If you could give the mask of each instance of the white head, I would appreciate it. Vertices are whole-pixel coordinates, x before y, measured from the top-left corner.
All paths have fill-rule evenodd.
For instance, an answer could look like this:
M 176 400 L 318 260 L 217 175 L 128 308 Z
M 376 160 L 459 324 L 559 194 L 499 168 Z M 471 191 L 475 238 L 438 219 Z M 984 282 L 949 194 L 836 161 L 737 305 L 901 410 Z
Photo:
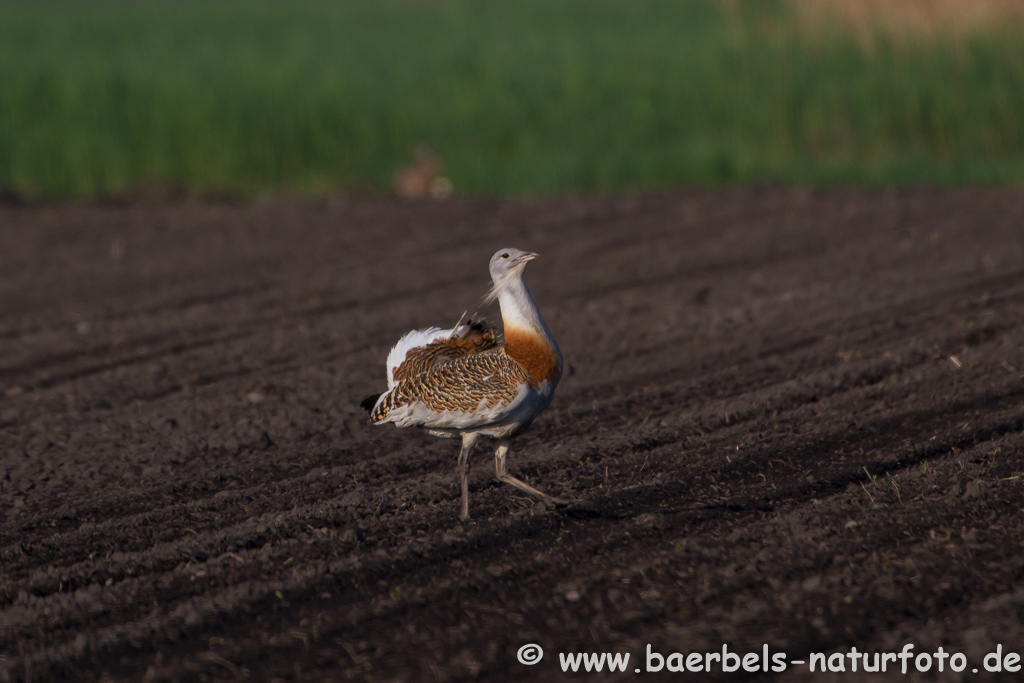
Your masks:
M 498 250 L 491 259 L 489 265 L 489 270 L 494 284 L 485 299 L 488 303 L 497 299 L 499 295 L 511 285 L 521 280 L 523 271 L 527 262 L 536 258 L 537 254 L 514 248 L 506 248 Z

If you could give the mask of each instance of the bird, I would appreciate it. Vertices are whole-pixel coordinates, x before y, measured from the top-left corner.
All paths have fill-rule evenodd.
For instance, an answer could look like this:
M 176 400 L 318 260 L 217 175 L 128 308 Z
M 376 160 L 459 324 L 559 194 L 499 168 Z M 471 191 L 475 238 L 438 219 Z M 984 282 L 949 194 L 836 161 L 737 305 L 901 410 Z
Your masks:
M 489 269 L 493 284 L 483 302 L 499 301 L 504 336 L 500 339 L 496 329 L 482 321 L 462 320 L 450 330 L 433 327 L 412 331 L 402 336 L 386 358 L 388 389 L 378 396 L 369 396 L 363 403 L 374 425 L 392 423 L 400 428 L 416 427 L 438 437 L 461 438 L 458 466 L 461 489 L 460 521 L 469 520 L 469 454 L 481 436 L 495 441 L 495 478 L 527 493 L 554 507 L 568 503 L 542 492 L 508 473 L 507 460 L 511 440 L 523 432 L 552 400 L 563 369 L 563 356 L 523 280 L 524 267 L 539 255 L 514 248 L 502 248 L 490 258 Z

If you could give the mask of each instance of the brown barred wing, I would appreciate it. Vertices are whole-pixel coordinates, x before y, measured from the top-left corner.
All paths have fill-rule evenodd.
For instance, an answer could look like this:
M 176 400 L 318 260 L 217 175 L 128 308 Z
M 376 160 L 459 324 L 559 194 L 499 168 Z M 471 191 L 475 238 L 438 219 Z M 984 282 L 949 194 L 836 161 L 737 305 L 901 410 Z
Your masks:
M 501 348 L 495 351 L 467 355 L 433 366 L 426 372 L 402 381 L 376 406 L 370 419 L 375 422 L 384 421 L 393 410 L 416 403 L 435 413 L 454 412 L 473 414 L 483 409 L 488 413 L 511 404 L 521 395 L 522 387 L 529 382 L 529 377 L 519 364 L 508 357 Z

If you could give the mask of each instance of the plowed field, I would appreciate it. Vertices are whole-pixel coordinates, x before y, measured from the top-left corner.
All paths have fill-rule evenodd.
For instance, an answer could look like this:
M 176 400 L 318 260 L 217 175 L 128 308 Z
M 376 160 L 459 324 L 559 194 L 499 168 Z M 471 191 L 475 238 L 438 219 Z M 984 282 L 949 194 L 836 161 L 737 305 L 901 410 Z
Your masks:
M 134 202 L 0 207 L 0 681 L 374 680 L 680 680 L 686 673 L 647 673 L 647 652 L 784 652 L 789 662 L 820 652 L 933 650 L 964 653 L 967 677 L 998 644 L 1011 653 L 1024 651 L 1024 196 L 1020 190 L 811 191 L 765 188 L 508 201 L 476 199 L 424 202 L 365 196 L 312 200 Z M 540 252 L 525 277 L 570 366 L 552 404 L 512 446 L 511 472 L 571 505 L 552 511 L 491 478 L 494 457 L 483 447 L 473 457 L 470 522 L 458 523 L 457 442 L 367 423 L 359 400 L 384 388 L 384 357 L 401 333 L 475 312 L 489 284 L 487 260 L 504 245 Z M 630 653 L 627 673 L 562 674 L 559 653 Z M 809 666 L 790 663 L 784 672 L 711 670 L 719 680 L 810 680 Z M 895 663 L 883 674 L 852 673 L 840 680 L 904 680 Z M 542 645 L 546 655 L 532 667 L 517 661 L 521 645 Z

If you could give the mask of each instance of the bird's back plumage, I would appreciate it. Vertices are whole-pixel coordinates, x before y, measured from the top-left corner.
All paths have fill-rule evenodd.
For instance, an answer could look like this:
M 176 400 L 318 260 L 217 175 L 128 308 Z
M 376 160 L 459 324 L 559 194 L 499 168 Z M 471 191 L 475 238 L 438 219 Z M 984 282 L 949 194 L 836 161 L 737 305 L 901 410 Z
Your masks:
M 428 343 L 416 345 L 411 340 L 400 359 L 395 354 L 395 368 L 389 368 L 392 386 L 398 382 L 424 373 L 439 363 L 494 348 L 499 344 L 497 330 L 482 321 L 468 321 L 449 331 L 439 331 L 441 334 L 434 334 Z M 402 344 L 401 340 L 396 349 Z

